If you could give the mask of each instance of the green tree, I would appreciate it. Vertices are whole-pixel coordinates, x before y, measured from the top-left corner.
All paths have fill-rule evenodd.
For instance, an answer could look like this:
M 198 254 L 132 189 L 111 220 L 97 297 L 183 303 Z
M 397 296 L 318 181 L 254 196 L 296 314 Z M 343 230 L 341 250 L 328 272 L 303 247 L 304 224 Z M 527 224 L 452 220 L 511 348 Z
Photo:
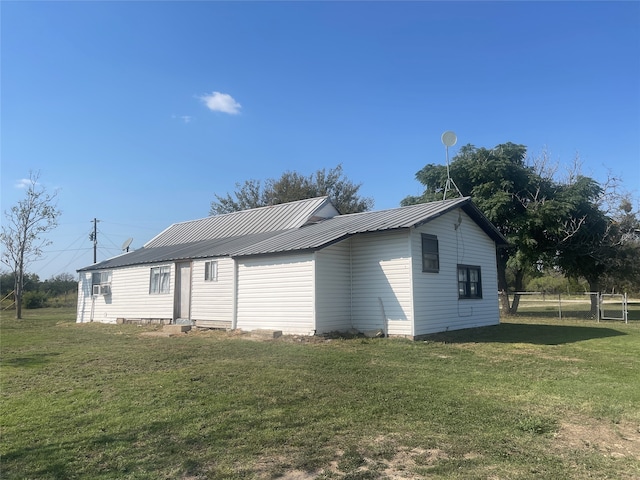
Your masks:
M 63 295 L 77 288 L 77 281 L 73 275 L 68 273 L 64 273 L 52 277 L 40 283 L 40 287 L 39 290 L 53 297 Z
M 216 215 L 265 206 L 279 204 L 321 196 L 329 196 L 336 207 L 342 214 L 361 212 L 369 210 L 373 207 L 373 200 L 369 198 L 364 198 L 358 195 L 361 184 L 355 184 L 344 176 L 342 164 L 328 171 L 324 168 L 307 177 L 296 172 L 286 171 L 279 179 L 268 179 L 263 183 L 258 180 L 248 180 L 243 184 L 236 184 L 237 189 L 232 195 L 228 193 L 224 196 L 215 194 L 216 199 L 211 203 L 210 215 Z
M 26 268 L 30 262 L 41 256 L 43 247 L 51 243 L 42 237 L 42 236 L 57 226 L 57 222 L 60 212 L 55 205 L 56 193 L 49 194 L 44 187 L 39 184 L 39 172 L 30 172 L 26 187 L 25 197 L 12 207 L 5 214 L 6 221 L 3 225 L 0 241 L 4 247 L 1 256 L 1 261 L 10 268 L 14 275 L 14 294 L 17 320 L 22 318 L 22 298 Z
M 607 181 L 604 187 L 591 178 L 578 175 L 575 180 L 564 186 L 560 194 L 566 203 L 570 205 L 569 215 L 556 231 L 558 248 L 556 262 L 566 275 L 573 277 L 582 277 L 588 282 L 590 291 L 599 293 L 606 285 L 610 289 L 634 288 L 640 273 L 639 259 L 640 247 L 637 215 L 631 211 L 631 201 L 624 198 L 617 208 L 607 207 L 618 199 L 614 188 L 609 191 Z M 591 308 L 593 316 L 597 314 L 597 299 L 592 297 Z
M 15 281 L 15 276 L 12 272 L 2 271 L 0 274 L 0 294 L 3 298 L 10 294 L 14 291 Z
M 633 293 L 637 294 L 640 293 L 640 214 L 639 210 L 633 211 L 633 205 L 630 194 L 624 194 L 618 204 L 618 208 L 613 218 L 619 237 L 617 240 L 620 246 L 619 253 L 617 260 L 618 271 L 614 274 L 608 271 L 602 281 L 603 286 L 608 290 L 614 292 L 616 291 Z

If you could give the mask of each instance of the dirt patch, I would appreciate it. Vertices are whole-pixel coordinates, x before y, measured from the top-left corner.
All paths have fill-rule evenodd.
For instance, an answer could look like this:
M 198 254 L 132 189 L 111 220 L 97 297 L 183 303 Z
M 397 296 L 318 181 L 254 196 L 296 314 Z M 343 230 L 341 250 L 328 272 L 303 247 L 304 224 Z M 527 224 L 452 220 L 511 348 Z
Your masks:
M 168 337 L 179 336 L 184 335 L 184 333 L 178 334 L 166 332 L 160 331 L 162 330 L 156 330 L 158 331 L 153 331 L 141 332 L 139 335 L 143 337 Z
M 307 472 L 299 470 L 291 470 L 279 473 L 276 465 L 286 463 L 283 459 L 264 459 L 254 464 L 257 471 L 256 478 L 263 480 L 277 478 L 281 480 L 311 480 L 321 478 L 341 479 L 346 478 L 379 478 L 389 480 L 412 480 L 424 477 L 414 472 L 418 468 L 434 465 L 443 460 L 449 459 L 449 455 L 445 451 L 435 448 L 429 449 L 404 447 L 395 447 L 395 453 L 384 458 L 377 457 L 361 456 L 353 450 L 347 451 L 338 450 L 335 454 L 335 458 L 328 465 L 313 472 Z M 470 454 L 469 458 L 476 458 L 480 455 Z
M 238 339 L 262 342 L 277 342 L 307 344 L 317 344 L 329 342 L 338 337 L 313 335 L 282 335 L 275 337 L 267 335 L 260 335 L 250 331 L 244 331 L 239 329 L 231 330 L 202 328 L 194 327 L 189 331 L 182 335 L 205 337 L 222 340 L 231 339 Z M 150 336 L 169 336 L 163 335 L 161 330 L 152 332 L 144 332 L 143 335 Z
M 574 417 L 561 422 L 559 430 L 555 435 L 554 442 L 563 449 L 574 451 L 596 452 L 614 458 L 630 458 L 640 460 L 640 425 L 632 422 L 624 422 L 616 423 L 604 421 L 599 421 L 589 418 Z

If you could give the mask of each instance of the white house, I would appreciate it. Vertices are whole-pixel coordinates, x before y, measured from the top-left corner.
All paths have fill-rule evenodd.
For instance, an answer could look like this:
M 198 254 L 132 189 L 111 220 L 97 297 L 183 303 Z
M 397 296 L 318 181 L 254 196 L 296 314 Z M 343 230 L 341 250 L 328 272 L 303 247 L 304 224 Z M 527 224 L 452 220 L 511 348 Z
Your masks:
M 499 324 L 496 261 L 496 246 L 506 244 L 505 239 L 467 197 L 372 212 L 340 215 L 327 196 L 311 199 L 231 213 L 172 225 L 138 250 L 80 269 L 77 322 L 129 322 L 188 323 L 196 326 L 244 330 L 275 329 L 287 334 L 317 334 L 354 328 L 361 331 L 382 329 L 385 334 L 413 338 L 440 331 Z

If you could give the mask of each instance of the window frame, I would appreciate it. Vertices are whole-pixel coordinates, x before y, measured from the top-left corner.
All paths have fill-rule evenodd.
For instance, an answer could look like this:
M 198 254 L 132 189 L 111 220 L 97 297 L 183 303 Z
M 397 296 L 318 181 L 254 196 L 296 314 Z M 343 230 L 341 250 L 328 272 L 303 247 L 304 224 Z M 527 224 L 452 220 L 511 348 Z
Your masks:
M 111 295 L 111 286 L 112 270 L 100 270 L 98 271 L 93 271 L 91 274 L 91 292 L 92 296 L 105 295 Z
M 111 281 L 112 271 L 110 270 L 104 270 L 102 271 L 96 271 L 92 272 L 92 286 L 97 285 L 110 285 Z
M 170 293 L 170 285 L 171 265 L 162 265 L 160 266 L 155 266 L 150 268 L 150 273 L 149 294 L 154 295 L 166 294 Z
M 457 264 L 457 284 L 459 299 L 482 299 L 482 285 L 481 266 L 476 265 Z M 476 272 L 477 276 L 477 281 L 472 280 L 471 272 Z M 464 279 L 461 281 L 461 272 L 464 272 Z M 471 294 L 474 288 L 472 288 L 475 284 L 475 294 Z M 464 288 L 461 288 L 461 284 L 463 284 Z
M 218 282 L 218 260 L 212 260 L 210 261 L 206 261 L 204 267 L 204 282 Z
M 422 272 L 427 273 L 439 273 L 439 269 L 440 265 L 439 260 L 439 246 L 438 237 L 435 235 L 423 233 L 421 235 L 422 259 Z M 431 262 L 435 262 L 435 268 L 428 266 L 427 258 L 429 258 Z M 435 241 L 435 249 L 432 248 L 434 243 Z M 429 249 L 425 248 L 431 244 Z

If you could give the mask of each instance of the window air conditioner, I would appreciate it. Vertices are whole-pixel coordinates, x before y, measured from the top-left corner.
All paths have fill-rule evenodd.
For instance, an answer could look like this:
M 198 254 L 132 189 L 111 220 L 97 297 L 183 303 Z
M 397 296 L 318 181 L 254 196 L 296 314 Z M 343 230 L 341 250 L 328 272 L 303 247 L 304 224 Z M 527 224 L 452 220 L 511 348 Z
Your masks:
M 93 285 L 92 291 L 93 295 L 99 295 L 101 290 L 101 286 L 99 284 L 97 285 Z
M 101 285 L 100 292 L 103 295 L 109 295 L 111 294 L 110 285 L 106 284 L 105 285 Z

